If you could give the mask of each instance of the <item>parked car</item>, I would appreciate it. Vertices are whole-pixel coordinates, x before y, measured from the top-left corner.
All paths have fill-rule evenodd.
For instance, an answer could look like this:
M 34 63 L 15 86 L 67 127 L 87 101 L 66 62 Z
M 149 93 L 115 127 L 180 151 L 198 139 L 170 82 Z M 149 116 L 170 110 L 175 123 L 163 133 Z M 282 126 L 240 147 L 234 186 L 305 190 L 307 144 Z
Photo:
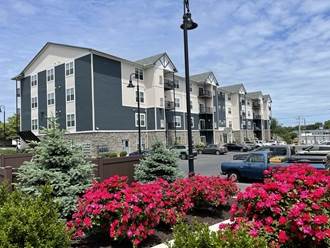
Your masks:
M 224 145 L 227 149 L 229 151 L 240 151 L 245 152 L 250 150 L 250 148 L 244 145 L 240 144 L 229 143 Z
M 221 172 L 223 175 L 227 175 L 228 178 L 234 181 L 238 181 L 242 178 L 245 178 L 254 180 L 258 180 L 263 179 L 264 175 L 264 171 L 272 167 L 288 166 L 292 163 L 270 163 L 271 152 L 267 151 L 259 151 L 250 153 L 246 160 L 242 161 L 237 161 L 225 162 L 221 163 L 220 168 L 221 166 Z M 325 164 L 320 163 L 316 164 L 310 164 L 317 169 L 326 169 Z
M 245 141 L 244 144 L 246 146 L 251 150 L 253 150 L 258 147 L 254 142 L 249 141 Z
M 141 156 L 144 157 L 150 155 L 150 152 L 152 151 L 148 150 L 145 150 L 141 151 Z M 135 151 L 131 153 L 129 153 L 129 156 L 139 156 L 139 154 L 140 156 L 139 151 Z
M 206 146 L 202 151 L 203 154 L 214 154 L 218 155 L 227 153 L 228 151 L 226 147 L 220 145 L 214 144 L 210 144 Z
M 330 153 L 330 145 L 313 145 L 305 148 L 303 148 L 303 150 L 297 152 L 296 154 L 299 155 L 303 155 L 320 156 L 325 156 Z
M 187 159 L 188 159 L 188 146 L 184 145 L 174 145 L 176 146 L 172 146 L 170 149 L 174 150 L 178 154 L 180 158 L 184 160 Z M 197 157 L 197 152 L 195 148 L 193 148 L 193 156 L 196 157 Z
M 292 147 L 285 145 L 274 145 L 272 146 L 265 146 L 254 149 L 253 152 L 260 151 L 267 151 L 271 152 L 272 156 L 272 157 L 277 156 L 284 157 L 282 158 L 288 160 L 294 153 L 293 149 L 290 148 Z M 241 154 L 236 154 L 233 156 L 233 160 L 245 160 L 249 155 L 249 153 L 239 153 Z

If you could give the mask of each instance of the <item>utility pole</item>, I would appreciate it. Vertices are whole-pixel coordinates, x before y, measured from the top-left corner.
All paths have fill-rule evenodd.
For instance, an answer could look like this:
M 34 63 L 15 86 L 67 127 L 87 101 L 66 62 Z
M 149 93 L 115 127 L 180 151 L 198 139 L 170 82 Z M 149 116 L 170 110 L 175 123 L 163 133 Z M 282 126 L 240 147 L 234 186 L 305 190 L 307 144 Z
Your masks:
M 298 145 L 301 145 L 301 116 L 298 116 L 299 125 L 298 126 Z
M 305 134 L 307 134 L 306 130 L 307 130 L 306 124 L 306 120 L 304 117 L 304 123 L 305 137 L 305 145 L 307 145 L 307 135 Z

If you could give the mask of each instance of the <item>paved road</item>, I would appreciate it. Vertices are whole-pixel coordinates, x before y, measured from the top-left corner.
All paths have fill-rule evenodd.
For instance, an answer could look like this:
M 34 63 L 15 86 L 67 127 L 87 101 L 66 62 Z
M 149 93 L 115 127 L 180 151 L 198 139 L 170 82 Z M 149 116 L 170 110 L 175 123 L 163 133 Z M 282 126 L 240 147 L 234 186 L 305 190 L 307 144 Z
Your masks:
M 224 155 L 211 155 L 199 154 L 195 160 L 194 159 L 194 163 L 195 173 L 197 174 L 211 176 L 221 175 L 220 164 L 222 162 L 227 161 L 231 161 L 233 157 L 234 152 L 230 152 Z M 188 176 L 188 160 L 179 160 L 179 167 L 184 174 Z M 238 183 L 239 185 L 240 190 L 242 190 L 251 184 L 245 183 Z

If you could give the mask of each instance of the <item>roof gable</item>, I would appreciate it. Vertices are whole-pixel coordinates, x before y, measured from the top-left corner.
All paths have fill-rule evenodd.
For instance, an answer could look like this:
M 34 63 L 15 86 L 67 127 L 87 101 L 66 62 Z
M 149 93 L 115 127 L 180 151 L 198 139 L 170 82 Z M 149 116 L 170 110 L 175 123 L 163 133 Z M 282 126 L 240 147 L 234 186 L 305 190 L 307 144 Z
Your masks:
M 213 85 L 218 86 L 219 84 L 213 72 L 211 71 L 207 72 L 201 73 L 200 74 L 196 74 L 191 76 L 190 79 L 196 82 L 204 82 L 209 83 Z
M 226 86 L 221 87 L 222 90 L 232 93 L 239 93 L 243 92 L 246 93 L 246 90 L 243 84 L 236 84 L 232 85 Z
M 151 66 L 158 65 L 164 68 L 165 69 L 169 69 L 175 72 L 177 72 L 177 70 L 174 64 L 171 60 L 166 52 L 158 54 L 135 61 L 137 63 L 142 65 L 146 67 Z

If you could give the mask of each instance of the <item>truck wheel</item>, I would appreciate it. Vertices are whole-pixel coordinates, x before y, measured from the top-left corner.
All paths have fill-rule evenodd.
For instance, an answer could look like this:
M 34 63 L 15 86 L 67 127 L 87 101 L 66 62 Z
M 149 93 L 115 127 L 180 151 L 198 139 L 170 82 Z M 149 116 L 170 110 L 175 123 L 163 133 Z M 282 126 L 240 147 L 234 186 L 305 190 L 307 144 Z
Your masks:
M 187 159 L 187 155 L 185 154 L 181 154 L 180 157 L 182 160 L 186 160 Z
M 228 175 L 228 179 L 234 182 L 238 182 L 239 180 L 239 176 L 238 172 L 230 172 Z
M 216 151 L 216 155 L 220 155 L 220 151 Z

